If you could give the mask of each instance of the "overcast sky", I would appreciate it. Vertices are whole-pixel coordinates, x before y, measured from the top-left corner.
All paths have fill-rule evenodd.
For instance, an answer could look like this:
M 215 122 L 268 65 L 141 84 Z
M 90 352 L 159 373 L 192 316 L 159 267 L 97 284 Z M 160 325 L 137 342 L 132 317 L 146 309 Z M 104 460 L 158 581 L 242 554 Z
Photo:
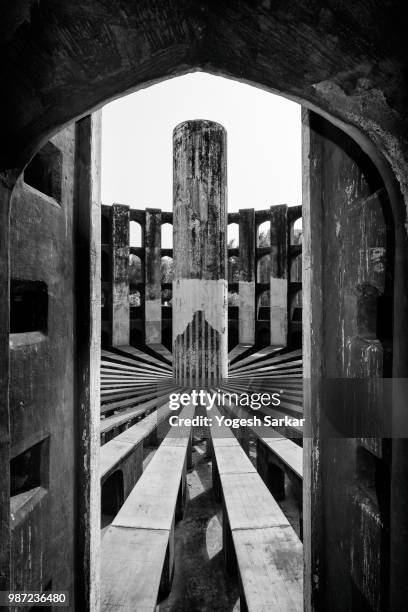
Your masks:
M 301 149 L 300 106 L 283 98 L 235 81 L 202 73 L 195 73 L 169 80 L 116 100 L 103 108 L 102 143 L 102 200 L 103 204 L 122 203 L 135 208 L 155 207 L 167 211 L 172 210 L 172 133 L 175 126 L 185 120 L 202 118 L 217 121 L 226 128 L 228 141 L 228 208 L 230 212 L 243 208 L 265 209 L 272 204 L 286 203 L 292 205 L 301 204 Z

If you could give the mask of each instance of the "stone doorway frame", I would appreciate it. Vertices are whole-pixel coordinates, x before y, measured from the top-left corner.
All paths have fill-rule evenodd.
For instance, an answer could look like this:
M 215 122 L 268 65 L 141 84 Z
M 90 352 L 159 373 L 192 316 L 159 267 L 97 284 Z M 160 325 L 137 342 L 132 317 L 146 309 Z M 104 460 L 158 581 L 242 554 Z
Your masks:
M 0 183 L 0 259 L 3 265 L 0 277 L 0 287 L 2 295 L 8 295 L 9 227 L 9 213 L 14 185 L 30 158 L 51 135 L 59 131 L 66 123 L 93 111 L 119 95 L 124 95 L 133 90 L 151 85 L 165 79 L 204 69 L 211 73 L 239 80 L 287 97 L 316 112 L 341 129 L 357 142 L 375 164 L 384 181 L 390 202 L 395 228 L 394 312 L 394 377 L 408 377 L 408 255 L 408 243 L 404 197 L 408 201 L 408 189 L 402 175 L 398 154 L 392 155 L 386 145 L 386 137 L 375 145 L 372 140 L 376 127 L 365 121 L 364 112 L 355 119 L 353 127 L 347 121 L 351 115 L 346 109 L 344 99 L 335 92 L 322 98 L 320 106 L 310 99 L 310 91 L 299 91 L 297 95 L 283 87 L 281 92 L 274 89 L 261 78 L 255 80 L 252 68 L 245 69 L 239 74 L 225 67 L 221 57 L 210 64 L 190 60 L 188 66 L 173 56 L 159 77 L 157 68 L 145 71 L 135 87 L 120 85 L 121 90 L 112 94 L 112 87 L 100 88 L 95 95 L 94 102 L 86 101 L 86 107 L 78 100 L 65 110 L 65 114 L 50 127 L 43 129 L 23 151 L 17 167 L 14 163 L 17 158 L 10 158 L 11 165 L 4 164 Z M 405 540 L 398 532 L 403 522 L 408 502 L 408 491 L 399 491 L 401 482 L 408 482 L 408 448 L 405 440 L 393 443 L 393 473 L 395 505 L 393 509 L 393 522 L 396 534 L 391 536 L 392 557 L 396 558 L 394 583 L 397 584 L 398 572 L 397 564 L 402 569 L 408 553 L 407 534 Z M 87 474 L 97 473 L 96 464 L 97 459 L 95 429 L 95 407 L 89 400 L 85 384 L 77 388 L 77 404 L 81 403 L 80 397 L 85 397 L 81 423 L 87 425 L 86 442 L 83 451 L 87 461 L 87 472 L 79 472 L 78 508 L 88 508 L 99 502 L 99 488 L 95 478 L 90 486 Z M 79 591 L 84 595 L 90 610 L 98 610 L 98 564 L 97 535 L 93 534 L 90 521 L 79 522 L 80 531 L 78 536 L 84 543 L 83 553 L 78 560 Z M 1 389 L 1 403 L 7 407 L 0 418 L 2 449 L 0 459 L 7 465 L 8 433 L 8 342 L 9 314 L 6 299 L 0 302 L 0 360 L 3 364 L 0 381 Z M 98 254 L 98 233 L 92 223 L 95 216 L 91 195 L 88 209 L 80 212 L 87 218 L 87 238 L 81 234 L 82 248 L 87 241 L 91 248 L 85 247 L 89 265 L 78 269 L 77 288 L 82 287 L 90 294 L 90 287 L 95 287 L 99 266 L 98 255 L 92 260 L 92 246 Z M 82 119 L 82 127 L 89 134 L 84 136 L 84 146 L 88 148 L 89 157 L 87 163 L 92 165 L 92 154 L 90 126 L 96 120 L 96 114 Z M 91 361 L 88 347 L 80 367 L 88 369 L 89 375 L 94 381 L 98 378 L 95 369 L 100 366 Z M 305 582 L 310 585 L 312 580 L 309 565 L 311 542 L 305 541 Z M 88 317 L 89 334 L 94 334 L 93 324 L 99 316 L 98 308 L 93 302 Z M 305 609 L 315 609 L 310 598 L 306 595 Z M 0 510 L 0 517 L 7 526 L 9 518 Z M 267 71 L 264 66 L 258 65 L 259 75 Z M 406 186 L 406 192 L 401 193 L 400 184 Z M 92 529 L 99 530 L 99 524 Z M 77 241 L 77 250 L 81 246 Z M 6 475 L 1 484 L 6 482 Z

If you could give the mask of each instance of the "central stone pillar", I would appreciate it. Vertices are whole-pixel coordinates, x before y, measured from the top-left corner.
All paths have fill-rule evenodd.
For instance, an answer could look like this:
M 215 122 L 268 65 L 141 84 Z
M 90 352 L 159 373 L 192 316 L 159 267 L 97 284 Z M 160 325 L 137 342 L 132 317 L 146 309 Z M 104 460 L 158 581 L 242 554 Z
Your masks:
M 227 319 L 228 313 L 226 272 L 227 268 L 226 231 L 227 226 L 226 205 L 226 131 L 221 125 L 209 121 L 198 120 L 184 122 L 176 127 L 173 134 L 174 154 L 174 197 L 173 244 L 174 266 L 173 295 L 173 351 L 174 375 L 178 383 L 198 387 L 206 387 L 227 376 Z

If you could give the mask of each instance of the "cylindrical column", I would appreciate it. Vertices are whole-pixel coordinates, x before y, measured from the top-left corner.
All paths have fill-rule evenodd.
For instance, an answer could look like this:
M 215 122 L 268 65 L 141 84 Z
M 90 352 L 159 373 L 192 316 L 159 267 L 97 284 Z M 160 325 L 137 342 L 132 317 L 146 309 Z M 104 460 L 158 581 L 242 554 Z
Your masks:
M 227 185 L 226 178 L 226 131 L 221 125 L 208 121 L 196 120 L 182 123 L 175 128 L 173 136 L 174 152 L 174 183 L 173 192 L 174 200 L 173 251 L 174 257 L 173 304 L 173 353 L 174 373 L 178 383 L 204 387 L 227 375 L 227 329 L 226 229 L 227 225 L 226 206 Z

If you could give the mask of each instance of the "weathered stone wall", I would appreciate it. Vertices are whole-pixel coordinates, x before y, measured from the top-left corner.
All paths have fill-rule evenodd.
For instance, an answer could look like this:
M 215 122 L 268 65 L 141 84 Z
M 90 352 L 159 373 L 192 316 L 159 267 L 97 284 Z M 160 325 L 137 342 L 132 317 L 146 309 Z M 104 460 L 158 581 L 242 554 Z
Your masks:
M 101 229 L 101 112 L 96 112 L 76 122 L 75 193 L 74 201 L 75 281 L 75 334 L 76 338 L 75 349 L 76 381 L 74 397 L 76 420 L 76 445 L 75 449 L 76 473 L 76 509 L 75 609 L 99 610 L 100 498 L 99 449 L 100 429 L 100 352 L 101 330 L 100 320 L 101 306 L 101 260 L 100 253 Z
M 337 611 L 356 609 L 386 610 L 389 602 L 390 542 L 390 440 L 383 439 L 384 410 L 392 407 L 379 403 L 372 380 L 391 372 L 392 350 L 392 319 L 393 245 L 388 202 L 379 174 L 368 158 L 352 140 L 316 114 L 304 112 L 304 264 L 305 304 L 311 304 L 303 313 L 305 353 L 304 357 L 306 382 L 305 417 L 311 429 L 318 427 L 321 437 L 305 440 L 305 507 L 311 502 L 311 511 L 305 524 L 305 538 L 311 541 L 310 575 L 306 581 L 308 598 L 316 608 Z M 346 378 L 359 381 L 360 394 L 346 394 L 341 380 Z M 350 433 L 353 422 L 359 422 L 358 433 Z M 370 378 L 371 382 L 362 388 L 361 382 Z
M 270 246 L 257 246 L 259 225 L 267 220 L 271 224 L 271 209 L 256 211 L 252 209 L 242 209 L 235 213 L 227 213 L 228 223 L 237 223 L 240 229 L 239 245 L 228 246 L 228 292 L 234 296 L 234 305 L 228 305 L 228 346 L 230 351 L 239 343 L 260 347 L 268 346 L 271 342 L 271 320 L 269 304 L 261 309 L 257 307 L 261 294 L 271 288 L 270 273 L 272 256 Z M 137 292 L 141 302 L 135 306 L 130 298 L 130 344 L 140 348 L 147 344 L 162 344 L 172 351 L 172 271 L 166 279 L 162 269 L 164 256 L 173 260 L 173 248 L 164 247 L 161 243 L 161 227 L 166 223 L 173 225 L 173 213 L 154 209 L 141 209 L 129 208 L 130 222 L 135 221 L 141 225 L 142 245 L 129 247 L 130 256 L 139 258 L 140 272 L 135 280 L 134 269 L 129 265 L 129 295 L 132 299 L 132 292 Z M 289 349 L 294 347 L 293 336 L 298 336 L 296 348 L 301 347 L 301 317 L 298 312 L 298 321 L 290 320 L 295 308 L 301 311 L 301 244 L 289 244 L 289 239 L 293 232 L 293 222 L 301 216 L 301 205 L 288 207 L 285 229 L 275 236 L 275 249 L 285 252 L 286 260 L 282 265 L 285 270 L 293 268 L 288 274 L 287 291 L 287 313 L 283 312 L 285 323 L 285 344 Z M 112 346 L 113 290 L 111 268 L 112 241 L 111 206 L 103 205 L 102 210 L 102 243 L 101 247 L 102 267 L 102 345 L 106 347 Z M 279 239 L 288 244 L 280 244 Z M 272 329 L 276 329 L 274 320 Z M 302 239 L 299 233 L 297 240 Z
M 18 173 L 0 173 L 0 281 L 0 292 L 4 298 L 0 300 L 0 416 L 0 462 L 2 467 L 0 474 L 0 590 L 10 590 L 10 562 L 11 558 L 10 543 L 10 429 L 9 406 L 9 326 L 10 312 L 9 289 L 10 285 L 9 278 L 10 269 L 9 254 L 9 216 L 12 193 Z
M 75 126 L 71 125 L 53 138 L 54 153 L 60 157 L 60 199 L 55 199 L 26 184 L 21 177 L 14 191 L 11 210 L 11 250 L 10 273 L 12 284 L 11 319 L 10 351 L 10 390 L 11 478 L 15 493 L 11 500 L 11 543 L 12 549 L 11 588 L 18 590 L 42 590 L 52 581 L 53 590 L 68 590 L 74 592 L 75 493 L 74 332 L 74 284 L 73 217 L 75 142 Z M 41 445 L 40 452 L 24 457 L 24 453 Z M 40 475 L 31 473 L 40 463 Z M 41 293 L 34 293 L 37 286 L 41 286 Z M 35 311 L 36 321 L 31 319 Z

